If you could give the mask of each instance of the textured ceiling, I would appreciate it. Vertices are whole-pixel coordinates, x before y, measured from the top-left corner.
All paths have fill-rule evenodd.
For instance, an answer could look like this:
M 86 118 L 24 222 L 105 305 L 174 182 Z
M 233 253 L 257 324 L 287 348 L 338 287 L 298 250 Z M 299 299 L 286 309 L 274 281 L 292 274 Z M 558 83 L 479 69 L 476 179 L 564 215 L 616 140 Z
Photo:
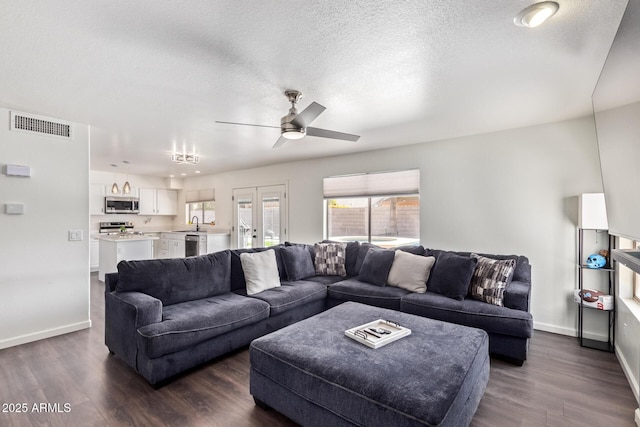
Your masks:
M 536 30 L 513 26 L 513 16 L 532 2 L 519 0 L 305 1 L 172 1 L 0 0 L 0 106 L 91 125 L 91 169 L 114 171 L 110 164 L 117 164 L 120 172 L 156 175 L 210 173 L 300 159 L 377 149 L 556 121 L 590 114 L 592 93 L 626 5 L 626 0 L 561 0 L 559 13 Z M 357 143 L 309 137 L 272 149 L 280 130 L 217 124 L 215 120 L 277 125 L 289 106 L 282 92 L 288 88 L 302 90 L 301 110 L 314 100 L 328 108 L 312 126 L 362 135 Z M 202 154 L 198 167 L 172 164 L 169 153 L 175 147 Z

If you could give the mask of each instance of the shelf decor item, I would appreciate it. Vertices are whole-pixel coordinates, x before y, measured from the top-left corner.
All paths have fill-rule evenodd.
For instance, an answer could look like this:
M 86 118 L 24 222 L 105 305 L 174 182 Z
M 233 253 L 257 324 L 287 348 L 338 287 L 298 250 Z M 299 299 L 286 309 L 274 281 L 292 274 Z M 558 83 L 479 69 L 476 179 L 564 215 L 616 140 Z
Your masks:
M 590 254 L 586 261 L 586 265 L 588 268 L 595 269 L 603 268 L 606 264 L 606 259 L 604 256 L 597 254 Z

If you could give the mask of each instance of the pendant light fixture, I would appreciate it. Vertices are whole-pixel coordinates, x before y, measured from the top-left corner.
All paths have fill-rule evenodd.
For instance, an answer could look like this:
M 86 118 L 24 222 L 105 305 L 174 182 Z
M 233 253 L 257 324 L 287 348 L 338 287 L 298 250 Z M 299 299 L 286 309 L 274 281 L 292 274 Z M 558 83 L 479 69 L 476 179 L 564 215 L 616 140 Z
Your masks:
M 116 194 L 120 193 L 119 192 L 119 188 L 116 182 L 114 182 L 111 188 L 111 193 Z

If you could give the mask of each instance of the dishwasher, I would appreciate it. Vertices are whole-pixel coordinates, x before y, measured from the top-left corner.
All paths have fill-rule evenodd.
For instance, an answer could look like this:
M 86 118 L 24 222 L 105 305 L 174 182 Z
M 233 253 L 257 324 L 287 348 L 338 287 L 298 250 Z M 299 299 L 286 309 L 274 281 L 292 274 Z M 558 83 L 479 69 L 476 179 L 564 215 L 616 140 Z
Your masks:
M 185 257 L 195 256 L 199 256 L 199 235 L 186 234 L 185 239 Z

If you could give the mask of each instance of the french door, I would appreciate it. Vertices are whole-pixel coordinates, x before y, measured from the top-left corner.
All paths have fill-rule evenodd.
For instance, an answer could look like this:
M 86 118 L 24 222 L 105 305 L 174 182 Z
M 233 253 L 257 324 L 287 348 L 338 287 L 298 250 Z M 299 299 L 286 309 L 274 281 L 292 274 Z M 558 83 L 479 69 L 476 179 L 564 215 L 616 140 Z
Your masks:
M 233 189 L 234 218 L 232 232 L 233 240 L 232 245 L 236 248 L 269 247 L 282 243 L 287 239 L 287 210 L 286 185 L 280 185 Z

